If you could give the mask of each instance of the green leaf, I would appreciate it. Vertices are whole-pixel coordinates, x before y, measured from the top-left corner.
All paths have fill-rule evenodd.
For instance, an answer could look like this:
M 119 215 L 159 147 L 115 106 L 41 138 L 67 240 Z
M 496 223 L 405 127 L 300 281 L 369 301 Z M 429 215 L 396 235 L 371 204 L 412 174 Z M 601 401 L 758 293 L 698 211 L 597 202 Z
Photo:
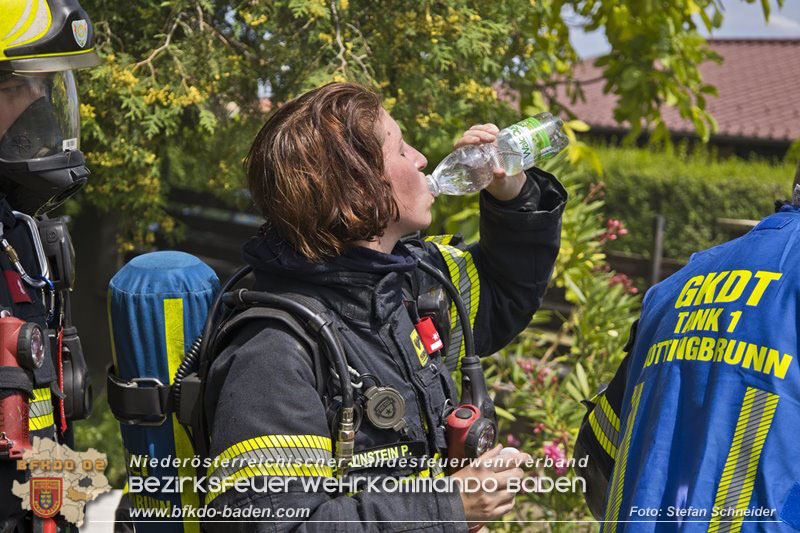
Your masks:
M 585 397 L 575 386 L 572 382 L 567 382 L 564 387 L 567 392 L 571 398 L 578 402 L 582 401 Z
M 578 132 L 586 132 L 590 130 L 590 126 L 583 121 L 578 119 L 569 121 L 565 124 L 571 129 Z
M 585 371 L 580 363 L 576 363 L 575 369 L 576 377 L 581 388 L 581 392 L 584 394 L 584 398 L 590 396 L 590 389 Z
M 512 413 L 505 409 L 496 405 L 495 406 L 495 410 L 498 416 L 499 416 L 512 422 L 517 420 L 517 416 L 516 418 Z
M 763 11 L 764 17 L 767 22 L 769 21 L 770 13 L 771 9 L 769 0 L 761 0 L 762 9 Z
M 718 28 L 721 27 L 723 20 L 723 15 L 721 11 L 715 6 L 715 11 L 713 16 L 712 21 L 714 28 Z
M 699 12 L 700 15 L 705 27 L 708 32 L 711 32 L 714 27 L 715 27 L 713 22 L 706 12 L 702 7 Z
M 577 301 L 582 303 L 586 301 L 586 298 L 582 291 L 581 291 L 570 276 L 565 273 L 564 276 L 564 281 L 569 290 L 574 294 L 577 299 Z

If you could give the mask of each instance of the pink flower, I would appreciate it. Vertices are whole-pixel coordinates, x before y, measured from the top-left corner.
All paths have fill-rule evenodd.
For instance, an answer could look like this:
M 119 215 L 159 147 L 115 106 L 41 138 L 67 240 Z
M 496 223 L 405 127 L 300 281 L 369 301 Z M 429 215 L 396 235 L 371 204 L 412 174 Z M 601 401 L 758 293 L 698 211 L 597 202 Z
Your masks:
M 606 231 L 599 237 L 599 241 L 603 243 L 616 240 L 620 237 L 628 234 L 628 230 L 624 226 L 621 221 L 614 219 L 608 219 L 607 224 Z
M 533 362 L 528 359 L 521 358 L 517 358 L 517 362 L 520 367 L 526 374 L 530 374 L 533 370 Z
M 536 434 L 541 433 L 545 428 L 545 424 L 543 423 L 538 423 L 533 429 L 533 433 Z
M 638 289 L 633 286 L 633 282 L 626 274 L 618 273 L 611 278 L 609 282 L 609 286 L 622 285 L 623 289 L 630 294 L 634 294 L 638 293 Z
M 562 475 L 567 472 L 568 468 L 566 466 L 566 456 L 564 450 L 559 445 L 557 439 L 549 443 L 544 445 L 543 449 L 546 456 L 552 459 L 555 464 L 554 468 L 556 475 Z
M 549 368 L 545 367 L 538 371 L 537 374 L 535 384 L 532 379 L 532 384 L 544 385 L 548 377 L 550 377 L 552 373 Z
M 517 439 L 513 434 L 509 433 L 507 437 L 507 442 L 508 446 L 513 447 L 517 447 L 521 444 L 521 440 Z

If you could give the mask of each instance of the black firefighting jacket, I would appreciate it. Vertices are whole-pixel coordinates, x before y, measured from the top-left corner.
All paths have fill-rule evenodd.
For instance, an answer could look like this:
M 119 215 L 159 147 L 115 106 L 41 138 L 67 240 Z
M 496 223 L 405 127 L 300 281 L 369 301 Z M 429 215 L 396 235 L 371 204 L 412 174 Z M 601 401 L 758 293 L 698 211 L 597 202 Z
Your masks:
M 379 429 L 363 417 L 355 442 L 355 464 L 363 464 L 365 458 L 417 455 L 447 457 L 443 412 L 458 401 L 450 370 L 464 354 L 461 330 L 455 311 L 447 312 L 439 329 L 450 329 L 444 349 L 428 357 L 421 345 L 405 302 L 437 283 L 415 266 L 421 258 L 445 272 L 459 290 L 472 323 L 477 355 L 490 355 L 510 342 L 528 323 L 541 302 L 559 249 L 561 218 L 567 194 L 552 174 L 532 169 L 519 196 L 504 203 L 482 191 L 480 198 L 480 242 L 468 246 L 450 236 L 402 241 L 390 255 L 359 247 L 322 264 L 307 262 L 267 231 L 245 245 L 245 258 L 257 274 L 254 290 L 306 294 L 332 310 L 351 368 L 399 391 L 405 401 L 405 430 Z M 336 401 L 338 381 L 330 378 L 329 393 L 322 399 L 315 386 L 316 378 L 309 347 L 283 323 L 248 322 L 219 355 L 210 369 L 205 400 L 211 436 L 211 458 L 331 458 L 333 447 L 328 415 Z M 409 530 L 466 531 L 465 514 L 458 492 L 397 492 L 366 490 L 350 495 L 311 491 L 301 483 L 309 478 L 333 475 L 329 467 L 278 467 L 268 464 L 210 468 L 209 479 L 255 478 L 250 490 L 231 489 L 206 494 L 206 502 L 217 509 L 248 508 L 268 509 L 261 517 L 282 522 L 206 523 L 208 530 L 282 531 L 296 528 L 305 531 Z M 382 468 L 353 469 L 352 475 L 442 476 L 437 468 Z M 264 490 L 263 480 L 278 476 L 293 476 L 288 492 Z M 365 378 L 356 400 L 373 382 Z M 308 515 L 291 518 L 296 509 L 308 509 Z
M 5 420 L 6 425 L 17 422 L 28 424 L 31 439 L 35 437 L 55 439 L 55 427 L 53 398 L 50 386 L 57 380 L 55 361 L 57 356 L 52 349 L 47 351 L 52 357 L 46 357 L 42 366 L 33 372 L 16 368 L 0 367 L 0 398 L 22 392 L 29 397 L 29 419 Z M 19 277 L 6 253 L 0 252 L 0 269 L 4 273 L 0 283 L 0 307 L 9 310 L 13 316 L 25 321 L 35 322 L 46 328 L 46 311 L 42 299 L 42 292 L 24 284 Z M 8 241 L 15 250 L 24 269 L 30 274 L 37 274 L 37 264 L 33 243 L 24 224 L 16 220 L 11 206 L 0 192 L 0 222 L 3 226 L 0 236 Z M 0 457 L 0 531 L 12 527 L 10 517 L 19 518 L 26 512 L 21 509 L 21 500 L 12 493 L 13 482 L 26 483 L 27 473 L 16 468 L 16 461 Z

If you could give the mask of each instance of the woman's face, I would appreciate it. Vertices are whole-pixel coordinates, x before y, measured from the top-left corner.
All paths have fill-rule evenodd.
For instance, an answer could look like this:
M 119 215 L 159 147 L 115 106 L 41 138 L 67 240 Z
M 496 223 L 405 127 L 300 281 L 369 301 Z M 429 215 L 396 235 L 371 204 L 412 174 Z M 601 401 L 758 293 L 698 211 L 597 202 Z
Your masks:
M 382 109 L 378 128 L 383 132 L 383 149 L 385 172 L 390 180 L 399 210 L 399 221 L 391 221 L 387 230 L 398 237 L 426 229 L 432 221 L 431 213 L 434 197 L 428 190 L 425 176 L 421 171 L 427 164 L 426 158 L 403 140 L 402 133 L 397 123 L 386 111 Z

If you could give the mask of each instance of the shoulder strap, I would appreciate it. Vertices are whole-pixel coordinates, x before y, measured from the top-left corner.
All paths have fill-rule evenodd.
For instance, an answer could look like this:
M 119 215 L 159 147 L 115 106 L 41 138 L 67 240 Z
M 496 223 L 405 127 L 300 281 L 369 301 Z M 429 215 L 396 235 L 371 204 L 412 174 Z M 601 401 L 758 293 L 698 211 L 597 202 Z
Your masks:
M 224 319 L 217 332 L 213 336 L 208 349 L 210 355 L 206 369 L 210 367 L 220 350 L 233 333 L 250 321 L 270 319 L 276 320 L 286 325 L 295 336 L 307 345 L 314 365 L 315 387 L 320 397 L 324 397 L 329 373 L 329 361 L 322 361 L 329 356 L 320 346 L 313 334 L 309 333 L 306 324 L 288 312 L 266 306 L 253 306 Z M 192 416 L 192 435 L 196 453 L 205 457 L 209 454 L 208 425 L 203 407 L 207 375 L 201 375 L 198 380 L 199 398 Z M 293 293 L 284 293 L 283 295 L 305 305 L 316 312 L 331 316 L 330 310 L 313 298 Z M 341 346 L 341 339 L 334 328 L 337 343 Z
M 268 307 L 257 306 L 249 308 L 237 314 L 223 323 L 214 339 L 214 343 L 210 348 L 212 354 L 216 355 L 235 332 L 241 329 L 244 325 L 252 321 L 270 319 L 278 321 L 289 328 L 292 335 L 301 340 L 309 349 L 314 368 L 316 390 L 320 396 L 324 395 L 328 372 L 328 365 L 322 363 L 324 356 L 316 339 L 309 334 L 304 324 L 296 317 L 285 311 Z M 286 296 L 294 298 L 294 294 Z

